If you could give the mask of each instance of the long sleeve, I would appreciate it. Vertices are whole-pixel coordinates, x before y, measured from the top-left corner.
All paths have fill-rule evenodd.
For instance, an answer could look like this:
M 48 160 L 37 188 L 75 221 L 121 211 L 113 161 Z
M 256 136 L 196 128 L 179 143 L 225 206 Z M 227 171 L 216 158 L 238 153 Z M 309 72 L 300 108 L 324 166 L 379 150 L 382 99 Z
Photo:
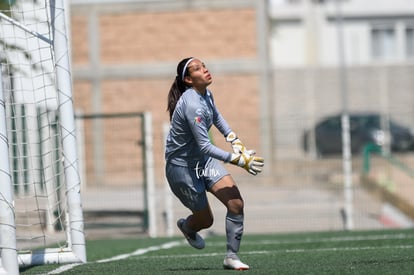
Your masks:
M 229 162 L 231 158 L 231 153 L 224 150 L 212 144 L 209 137 L 208 132 L 213 124 L 224 134 L 231 131 L 224 119 L 220 118 L 219 114 L 212 101 L 210 102 L 209 98 L 201 95 L 192 89 L 188 89 L 181 97 L 177 104 L 171 120 L 171 126 L 166 145 L 166 160 L 176 164 L 186 166 L 188 161 L 195 161 L 204 159 L 205 155 L 225 162 Z
M 190 128 L 196 142 L 200 149 L 202 153 L 214 158 L 227 162 L 229 162 L 231 157 L 231 153 L 227 152 L 211 143 L 208 133 L 208 131 L 211 126 L 209 122 L 210 118 L 206 112 L 200 112 L 200 109 L 196 109 L 193 107 L 188 108 L 187 118 L 189 122 L 192 117 L 193 121 L 189 123 Z M 223 130 L 231 129 L 228 126 L 226 129 L 227 123 L 223 120 L 224 123 L 222 129 Z

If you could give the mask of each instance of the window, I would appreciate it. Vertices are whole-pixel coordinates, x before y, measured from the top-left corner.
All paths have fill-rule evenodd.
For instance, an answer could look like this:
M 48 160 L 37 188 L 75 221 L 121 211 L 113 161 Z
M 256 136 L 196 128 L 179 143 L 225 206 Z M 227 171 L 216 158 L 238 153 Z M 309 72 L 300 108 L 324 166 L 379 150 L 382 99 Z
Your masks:
M 414 58 L 414 27 L 407 27 L 406 30 L 406 53 L 407 57 L 412 58 Z
M 371 32 L 372 50 L 372 54 L 374 59 L 383 60 L 391 59 L 396 57 L 396 36 L 395 31 L 393 27 L 387 27 L 374 27 Z

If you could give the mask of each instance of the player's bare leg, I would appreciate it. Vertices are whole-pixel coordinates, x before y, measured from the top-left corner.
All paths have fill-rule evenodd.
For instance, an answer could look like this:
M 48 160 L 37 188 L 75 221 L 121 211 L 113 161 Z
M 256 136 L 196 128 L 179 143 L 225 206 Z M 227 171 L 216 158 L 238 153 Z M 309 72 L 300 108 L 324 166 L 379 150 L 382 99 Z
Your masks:
M 177 225 L 187 240 L 190 245 L 197 249 L 201 249 L 205 247 L 205 243 L 203 239 L 197 232 L 203 229 L 208 228 L 212 225 L 213 219 L 212 212 L 210 206 L 206 207 L 208 208 L 198 211 L 193 211 L 193 214 L 189 216 L 185 219 L 180 219 L 177 221 Z
M 239 190 L 231 176 L 227 175 L 215 184 L 213 186 L 210 191 L 225 205 L 227 209 L 226 220 L 225 225 L 226 223 L 227 252 L 223 264 L 224 268 L 228 269 L 243 270 L 248 270 L 249 266 L 240 261 L 239 257 L 237 255 L 239 249 L 244 227 L 243 228 L 244 214 L 243 210 L 244 206 L 244 203 Z

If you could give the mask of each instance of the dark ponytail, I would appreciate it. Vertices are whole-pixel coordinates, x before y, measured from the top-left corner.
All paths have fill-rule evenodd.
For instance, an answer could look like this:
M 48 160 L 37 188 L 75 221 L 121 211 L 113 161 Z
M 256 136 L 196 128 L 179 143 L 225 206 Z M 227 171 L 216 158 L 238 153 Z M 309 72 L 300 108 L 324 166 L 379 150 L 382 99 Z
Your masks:
M 170 121 L 171 121 L 173 113 L 175 109 L 177 103 L 182 94 L 186 91 L 187 87 L 182 78 L 188 75 L 188 69 L 186 66 L 187 62 L 193 57 L 189 57 L 182 60 L 178 63 L 177 68 L 177 74 L 168 94 L 167 105 L 167 110 L 169 113 Z

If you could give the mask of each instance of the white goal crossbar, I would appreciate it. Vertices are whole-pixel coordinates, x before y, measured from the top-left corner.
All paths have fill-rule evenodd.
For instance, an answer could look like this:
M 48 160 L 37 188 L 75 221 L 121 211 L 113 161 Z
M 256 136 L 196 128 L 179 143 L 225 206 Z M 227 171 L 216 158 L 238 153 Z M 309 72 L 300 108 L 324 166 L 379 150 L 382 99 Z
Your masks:
M 0 200 L 0 274 L 19 274 L 19 266 L 24 266 L 57 263 L 81 263 L 86 262 L 86 257 L 84 225 L 80 191 L 81 186 L 78 168 L 78 162 L 75 123 L 72 95 L 72 86 L 70 65 L 69 46 L 67 31 L 64 0 L 45 1 L 49 4 L 53 31 L 50 39 L 34 30 L 18 22 L 0 11 L 0 21 L 4 20 L 11 24 L 43 41 L 38 43 L 51 44 L 54 55 L 55 86 L 57 95 L 60 139 L 62 153 L 61 160 L 64 172 L 66 203 L 64 225 L 66 232 L 65 247 L 53 248 L 42 248 L 26 251 L 19 251 L 16 240 L 15 203 L 11 166 L 9 155 L 9 142 L 7 124 L 7 104 L 1 76 L 1 62 L 0 66 L 0 181 L 1 185 Z

